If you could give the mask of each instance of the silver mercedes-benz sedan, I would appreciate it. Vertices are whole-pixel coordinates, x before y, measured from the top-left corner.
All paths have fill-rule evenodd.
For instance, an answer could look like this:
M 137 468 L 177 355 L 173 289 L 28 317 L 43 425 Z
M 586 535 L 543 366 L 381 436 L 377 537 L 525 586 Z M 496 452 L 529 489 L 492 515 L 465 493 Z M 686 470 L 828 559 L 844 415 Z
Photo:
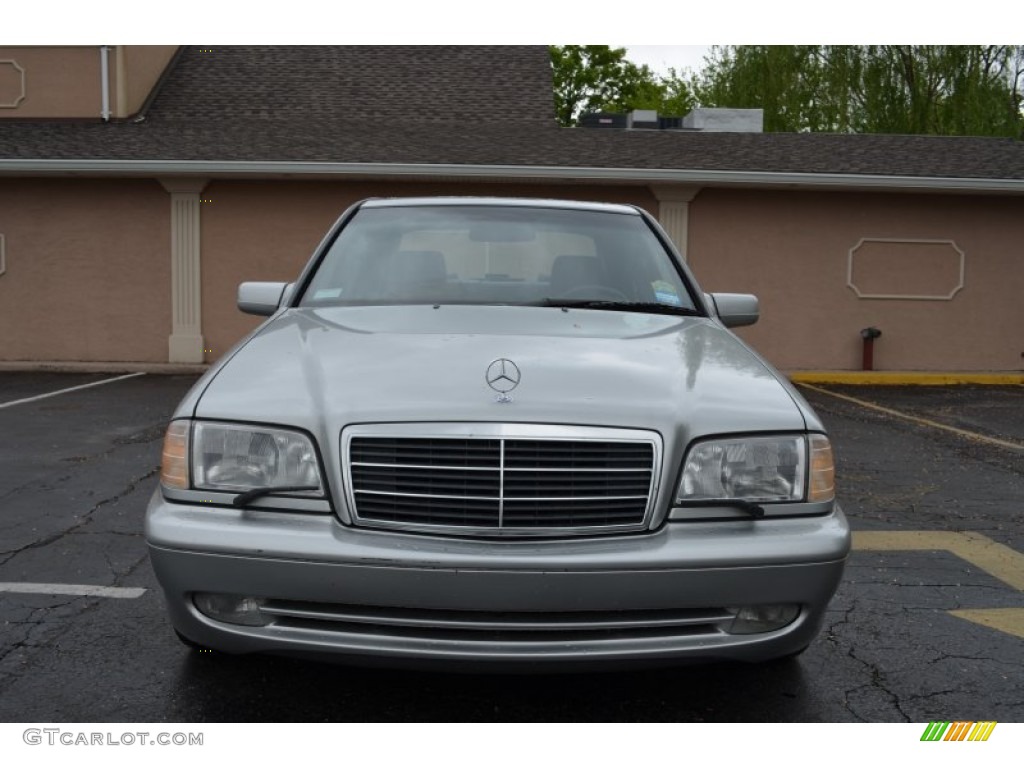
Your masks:
M 161 480 L 148 508 L 145 537 L 175 630 L 187 644 L 231 653 L 274 652 L 392 665 L 440 663 L 559 670 L 579 666 L 723 659 L 758 661 L 795 655 L 813 641 L 842 573 L 850 545 L 849 527 L 834 497 L 832 450 L 821 421 L 791 384 L 727 329 L 758 320 L 757 298 L 747 294 L 703 294 L 656 220 L 630 206 L 519 199 L 426 198 L 366 200 L 342 214 L 295 283 L 242 283 L 237 297 L 241 310 L 270 317 L 204 375 L 176 410 L 165 437 Z

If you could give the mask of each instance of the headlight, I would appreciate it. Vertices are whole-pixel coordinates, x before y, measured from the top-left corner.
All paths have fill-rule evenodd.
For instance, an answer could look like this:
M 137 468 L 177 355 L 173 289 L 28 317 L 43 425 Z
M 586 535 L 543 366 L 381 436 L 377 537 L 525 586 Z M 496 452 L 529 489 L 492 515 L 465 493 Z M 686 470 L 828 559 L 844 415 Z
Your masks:
M 693 444 L 686 458 L 676 498 L 678 503 L 724 500 L 739 500 L 753 502 L 782 502 L 827 501 L 833 498 L 833 466 L 830 443 L 824 435 L 815 434 L 810 436 L 796 435 L 762 437 L 741 437 L 707 440 Z
M 270 427 L 179 420 L 171 423 L 165 435 L 161 473 L 161 482 L 165 487 L 175 489 L 197 489 L 230 492 L 243 492 L 257 488 L 276 487 L 310 487 L 318 489 L 311 494 L 322 496 L 323 492 L 316 452 L 311 440 L 299 431 Z
M 259 487 L 294 486 L 316 487 L 318 495 L 323 493 L 316 453 L 311 441 L 305 434 L 291 430 L 258 426 L 196 422 L 193 427 L 192 448 L 193 487 L 197 489 L 227 491 L 244 491 Z

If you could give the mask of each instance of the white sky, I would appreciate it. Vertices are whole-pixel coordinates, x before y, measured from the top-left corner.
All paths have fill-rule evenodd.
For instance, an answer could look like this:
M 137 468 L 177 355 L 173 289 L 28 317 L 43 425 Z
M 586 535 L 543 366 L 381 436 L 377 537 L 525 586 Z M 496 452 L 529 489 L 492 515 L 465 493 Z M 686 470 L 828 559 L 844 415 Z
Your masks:
M 638 65 L 648 65 L 657 75 L 666 75 L 669 68 L 673 68 L 680 72 L 686 68 L 696 73 L 702 68 L 704 56 L 710 52 L 711 46 L 692 46 L 624 45 L 627 49 L 627 59 Z
M 819 0 L 732 0 L 727 4 L 682 3 L 677 0 L 652 0 L 607 10 L 590 0 L 519 0 L 511 4 L 488 4 L 473 0 L 432 0 L 428 2 L 370 3 L 281 0 L 179 0 L 158 6 L 133 0 L 105 0 L 99 4 L 70 0 L 5 3 L 3 44 L 569 44 L 573 43 L 614 44 L 616 40 L 648 41 L 648 46 L 626 46 L 632 49 L 661 47 L 679 50 L 679 56 L 654 53 L 655 63 L 694 67 L 701 62 L 685 50 L 705 47 L 673 45 L 687 39 L 719 44 L 995 43 L 1020 35 L 1024 27 L 1024 3 L 1019 0 L 989 0 L 977 7 L 940 3 L 930 0 L 860 0 L 855 4 L 827 6 Z

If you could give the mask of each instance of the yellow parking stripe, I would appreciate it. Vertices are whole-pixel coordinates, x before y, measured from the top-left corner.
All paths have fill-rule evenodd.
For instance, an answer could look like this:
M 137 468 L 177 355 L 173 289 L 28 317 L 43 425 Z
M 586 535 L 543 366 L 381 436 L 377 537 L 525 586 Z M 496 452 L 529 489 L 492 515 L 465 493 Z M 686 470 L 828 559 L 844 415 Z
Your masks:
M 1007 546 L 998 543 L 981 534 L 972 532 L 922 531 L 854 531 L 853 536 L 854 549 L 876 551 L 891 551 L 940 550 L 949 551 L 985 571 L 1019 591 L 1024 591 L 1024 556 Z
M 860 551 L 948 551 L 965 560 L 1015 589 L 1024 593 L 1024 555 L 981 534 L 972 532 L 922 531 L 854 531 L 853 536 L 853 549 Z M 1024 608 L 1000 608 L 996 609 L 961 609 L 948 612 L 956 617 L 1024 639 Z
M 938 422 L 933 420 L 915 416 L 865 400 L 809 384 L 801 383 L 802 387 L 843 400 L 854 403 L 862 407 L 925 426 L 953 433 L 966 438 L 1019 452 L 1024 450 L 1024 444 L 992 437 Z
M 1002 608 L 998 609 L 965 609 L 949 611 L 950 614 L 973 623 L 1019 637 L 1024 639 L 1024 608 Z

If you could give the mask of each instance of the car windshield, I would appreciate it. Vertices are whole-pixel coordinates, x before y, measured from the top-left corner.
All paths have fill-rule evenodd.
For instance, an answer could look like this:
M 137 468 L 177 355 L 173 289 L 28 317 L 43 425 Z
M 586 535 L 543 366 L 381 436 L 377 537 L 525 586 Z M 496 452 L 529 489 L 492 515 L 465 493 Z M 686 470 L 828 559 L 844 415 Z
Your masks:
M 669 254 L 641 216 L 626 213 L 562 208 L 436 205 L 364 208 L 357 212 L 335 239 L 305 291 L 300 305 L 313 307 L 379 304 L 485 304 L 570 306 L 687 312 L 695 309 L 692 295 Z

